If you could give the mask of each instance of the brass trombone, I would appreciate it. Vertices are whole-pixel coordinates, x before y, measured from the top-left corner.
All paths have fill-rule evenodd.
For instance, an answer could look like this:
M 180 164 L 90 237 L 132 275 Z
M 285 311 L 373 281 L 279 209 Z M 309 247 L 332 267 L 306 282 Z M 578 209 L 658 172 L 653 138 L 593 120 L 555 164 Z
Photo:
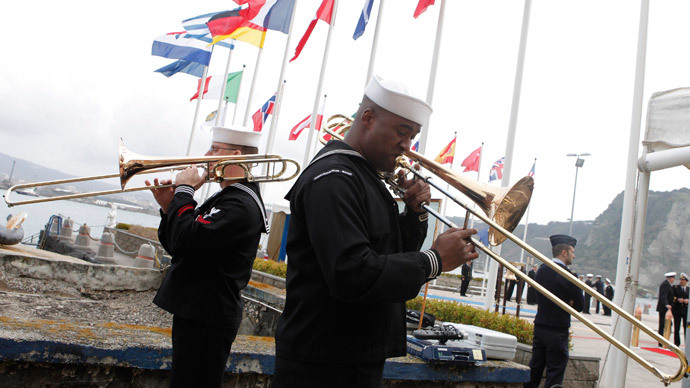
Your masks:
M 73 178 L 15 185 L 9 188 L 3 196 L 8 207 L 35 203 L 79 198 L 139 191 L 172 186 L 173 185 L 143 186 L 124 188 L 129 180 L 135 175 L 142 173 L 148 174 L 183 169 L 189 166 L 200 166 L 209 171 L 207 182 L 236 181 L 261 182 L 278 182 L 290 180 L 299 174 L 300 166 L 296 161 L 283 158 L 278 155 L 240 155 L 189 157 L 159 158 L 139 155 L 128 150 L 120 139 L 119 150 L 119 174 L 113 174 Z M 11 192 L 21 189 L 97 180 L 120 177 L 121 189 L 117 189 L 39 198 L 21 201 L 10 201 Z M 244 176 L 232 178 L 223 177 L 225 168 L 230 166 L 240 166 L 244 171 Z M 267 165 L 266 173 L 262 175 L 256 175 L 251 172 L 252 165 Z M 288 165 L 292 165 L 294 170 L 289 176 L 287 173 L 289 169 Z
M 424 180 L 469 212 L 490 226 L 493 237 L 489 237 L 491 245 L 498 245 L 506 239 L 509 239 L 574 284 L 608 307 L 621 317 L 640 329 L 657 341 L 664 344 L 679 357 L 680 367 L 674 375 L 665 374 L 595 324 L 503 258 L 492 251 L 476 239 L 472 238 L 473 245 L 501 264 L 553 302 L 573 316 L 656 376 L 666 385 L 679 381 L 684 377 L 688 369 L 688 361 L 683 351 L 672 343 L 597 292 L 535 249 L 511 233 L 518 223 L 529 203 L 533 186 L 532 177 L 525 177 L 506 192 L 497 192 L 488 188 L 483 184 L 469 180 L 413 151 L 405 151 L 404 155 L 408 158 L 412 159 L 463 193 L 481 208 L 486 214 L 476 211 L 432 180 L 415 169 L 402 156 L 398 160 L 398 167 L 403 168 L 417 177 Z M 342 134 L 346 132 L 352 119 L 343 115 L 329 117 L 327 127 L 321 131 L 335 138 L 342 139 Z M 425 203 L 422 207 L 439 220 L 450 227 L 458 227 Z M 395 182 L 395 176 L 385 180 L 398 195 L 405 190 Z M 341 120 L 334 123 L 330 120 Z M 319 139 L 324 142 L 323 135 Z M 336 133 L 333 128 L 339 129 Z

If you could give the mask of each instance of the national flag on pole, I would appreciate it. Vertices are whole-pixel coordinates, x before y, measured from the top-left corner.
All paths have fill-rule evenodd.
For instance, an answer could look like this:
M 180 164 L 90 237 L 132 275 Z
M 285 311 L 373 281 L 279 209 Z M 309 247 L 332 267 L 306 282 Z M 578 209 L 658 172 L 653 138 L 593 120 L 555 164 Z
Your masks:
M 275 102 L 276 96 L 275 94 L 258 110 L 252 116 L 252 118 L 254 125 L 253 131 L 257 132 L 261 132 L 262 128 L 266 121 L 268 117 L 268 115 L 272 113 Z
M 158 72 L 168 77 L 169 77 L 179 72 L 186 73 L 195 76 L 199 78 L 203 77 L 204 65 L 198 63 L 186 61 L 180 59 L 156 70 L 153 72 Z
M 411 148 L 412 151 L 417 152 L 418 152 L 419 148 L 419 140 L 417 140 Z M 414 160 L 413 159 L 409 159 L 409 162 L 410 164 L 414 162 Z
M 214 12 L 190 18 L 182 21 L 182 25 L 187 32 L 185 37 L 200 40 L 207 43 L 212 43 L 213 39 L 210 31 L 206 23 L 210 20 L 210 18 L 222 12 Z M 228 42 L 222 41 L 217 42 L 216 45 L 232 49 L 235 47 L 232 40 Z
M 239 72 L 229 73 L 228 75 L 225 92 L 223 99 L 228 102 L 236 103 L 243 71 L 237 71 Z M 220 94 L 222 89 L 222 85 L 223 77 L 220 75 L 214 75 L 206 78 L 203 95 L 203 99 L 213 99 L 217 100 L 221 98 Z M 190 100 L 191 101 L 198 98 L 198 84 L 197 86 L 197 91 Z M 201 78 L 198 82 L 201 83 Z
M 528 174 L 528 176 L 533 177 L 534 177 L 535 171 L 536 160 L 535 160 L 531 169 Z
M 489 176 L 489 182 L 499 179 L 502 179 L 502 172 L 504 165 L 504 161 L 505 157 L 502 157 L 495 162 L 491 168 Z
M 316 24 L 319 19 L 324 21 L 329 24 L 331 23 L 332 14 L 333 12 L 334 0 L 322 0 L 322 2 L 316 13 L 315 17 L 310 23 L 305 33 L 299 42 L 296 48 L 295 53 L 292 59 L 290 59 L 290 62 L 294 61 L 300 54 L 312 32 Z
M 213 38 L 211 45 L 225 39 L 234 39 L 243 41 L 254 45 L 260 48 L 263 47 L 266 29 L 253 23 L 248 20 L 240 13 L 243 9 L 237 9 L 230 11 L 225 11 L 212 16 L 206 24 Z
M 467 157 L 462 162 L 461 166 L 466 167 L 462 172 L 475 171 L 479 172 L 479 166 L 481 155 L 481 151 L 482 147 L 480 147 L 475 150 Z
M 305 128 L 309 128 L 311 124 L 311 114 L 310 114 L 291 129 L 289 137 L 290 141 L 296 140 Z M 315 125 L 315 130 L 320 131 L 323 118 L 323 106 L 321 106 L 317 115 L 317 119 Z
M 435 159 L 435 162 L 442 164 L 450 163 L 452 164 L 454 156 L 456 140 L 455 136 L 452 141 L 445 147 Z
M 153 41 L 152 50 L 152 55 L 174 59 L 181 59 L 189 62 L 193 62 L 208 66 L 211 55 L 211 50 L 204 42 L 194 39 L 184 37 L 186 31 L 175 32 L 160 36 Z
M 248 20 L 254 24 L 270 30 L 280 31 L 286 34 L 289 32 L 291 18 L 294 8 L 295 0 L 233 0 L 240 5 L 248 4 L 248 7 L 239 12 Z
M 357 25 L 353 35 L 353 39 L 356 40 L 363 35 L 367 24 L 370 18 L 372 8 L 374 0 L 365 0 L 364 6 Z
M 419 0 L 418 4 L 416 8 L 413 16 L 416 18 L 424 12 L 425 12 L 428 7 L 434 4 L 434 0 Z

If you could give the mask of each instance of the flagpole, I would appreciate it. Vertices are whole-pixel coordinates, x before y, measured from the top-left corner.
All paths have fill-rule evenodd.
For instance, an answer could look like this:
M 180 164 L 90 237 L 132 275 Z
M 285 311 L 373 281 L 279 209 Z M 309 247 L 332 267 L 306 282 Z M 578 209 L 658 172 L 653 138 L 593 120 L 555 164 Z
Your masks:
M 248 120 L 250 108 L 253 98 L 254 91 L 257 77 L 259 72 L 260 60 L 262 55 L 263 49 L 263 40 L 265 39 L 266 31 L 264 31 L 262 39 L 262 44 L 258 52 L 253 76 L 248 99 L 246 104 L 245 113 L 242 126 L 246 126 Z
M 431 105 L 432 105 L 438 61 L 442 34 L 442 29 L 444 17 L 445 4 L 445 0 L 441 0 L 434 47 L 434 51 L 433 55 L 426 100 Z M 420 140 L 420 153 L 424 155 L 427 141 L 429 124 L 427 123 L 426 127 L 422 128 Z
M 203 92 L 205 84 L 207 74 L 208 66 L 205 66 L 202 77 L 199 83 L 198 91 L 197 106 L 196 105 L 193 121 L 186 152 L 186 156 L 190 155 L 194 134 L 200 108 L 200 104 L 203 97 Z
M 285 78 L 285 74 L 288 61 L 289 49 L 295 12 L 293 11 L 297 6 L 298 0 L 295 0 L 290 21 L 290 25 L 287 36 L 281 69 L 276 90 L 276 99 L 274 104 L 271 122 L 266 148 L 266 154 L 272 153 L 275 136 L 276 128 L 278 121 L 280 109 L 286 81 Z M 262 187 L 263 189 L 263 182 Z
M 519 107 L 525 55 L 529 26 L 529 22 L 531 6 L 531 0 L 525 0 L 523 14 L 522 28 L 514 84 L 513 96 L 506 146 L 503 174 L 501 181 L 501 187 L 508 187 L 510 182 L 515 136 Z M 493 290 L 496 284 L 496 279 L 498 271 L 498 263 L 492 259 L 490 267 L 489 280 L 488 286 L 489 290 Z M 487 289 L 487 295 L 484 302 L 484 308 L 488 309 L 491 308 L 493 301 L 493 293 L 489 293 Z M 500 256 L 501 246 L 494 247 L 496 253 Z
M 220 114 L 222 107 L 222 103 L 224 99 L 226 87 L 230 64 L 232 55 L 234 48 L 231 48 L 228 55 L 225 71 L 223 77 L 223 81 L 221 87 L 221 91 L 220 98 L 218 104 L 216 119 L 215 125 L 218 126 L 220 122 Z M 233 47 L 235 42 L 233 39 Z M 224 116 L 223 121 L 224 123 L 225 118 Z
M 309 133 L 304 159 L 302 166 L 307 166 L 311 158 L 309 150 L 311 149 L 314 137 L 314 130 L 318 113 L 319 103 L 326 68 L 330 45 L 331 38 L 333 29 L 334 29 L 338 4 L 338 0 L 334 0 L 333 7 L 326 44 L 322 60 L 321 70 L 312 112 L 312 118 L 309 129 Z
M 379 30 L 381 23 L 383 13 L 383 9 L 385 0 L 380 0 L 379 8 L 377 15 L 377 20 L 374 35 L 371 50 L 369 62 L 366 79 L 365 86 L 366 86 L 371 78 L 375 61 L 376 55 L 376 51 L 378 42 Z

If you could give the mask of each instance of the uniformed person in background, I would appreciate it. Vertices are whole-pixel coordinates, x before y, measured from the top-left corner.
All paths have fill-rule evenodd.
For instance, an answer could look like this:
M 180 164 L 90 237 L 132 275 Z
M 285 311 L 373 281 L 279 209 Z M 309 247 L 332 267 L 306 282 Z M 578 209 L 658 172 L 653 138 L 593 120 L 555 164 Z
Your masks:
M 605 278 L 605 286 L 604 293 L 605 297 L 611 301 L 612 301 L 615 294 L 615 290 L 609 278 Z M 604 311 L 603 315 L 607 316 L 611 316 L 611 309 L 605 305 L 603 305 L 603 311 Z
M 172 256 L 172 263 L 154 299 L 156 305 L 173 314 L 172 335 L 173 353 L 171 387 L 220 387 L 232 345 L 240 324 L 243 308 L 240 292 L 248 284 L 261 233 L 269 233 L 265 209 L 256 183 L 224 181 L 220 183 L 221 190 L 198 207 L 193 194 L 204 184 L 205 176 L 199 175 L 196 167 L 189 167 L 176 175 L 175 187 L 152 189 L 154 196 L 160 207 L 161 220 L 158 233 L 161 244 Z M 213 127 L 212 146 L 205 155 L 215 156 L 257 154 L 261 133 L 247 131 L 242 128 Z M 245 171 L 239 166 L 225 167 L 225 177 L 243 177 Z M 170 184 L 170 180 L 159 181 L 155 179 L 154 184 Z
M 689 298 L 688 277 L 685 273 L 681 273 L 679 279 L 680 285 L 673 285 L 673 300 L 672 311 L 674 319 L 674 341 L 675 345 L 680 346 L 681 342 L 680 331 L 681 325 L 683 329 L 683 337 L 684 339 L 687 326 L 687 317 Z
M 664 334 L 665 320 L 666 312 L 672 309 L 673 301 L 673 291 L 672 287 L 675 280 L 676 272 L 669 272 L 665 274 L 665 280 L 660 284 L 658 294 L 658 300 L 656 308 L 659 318 L 659 323 L 658 332 L 663 338 Z M 660 342 L 658 346 L 663 346 Z
M 529 364 L 530 368 L 530 381 L 524 384 L 524 387 L 538 388 L 546 368 L 545 387 L 551 387 L 562 384 L 569 357 L 568 343 L 571 318 L 570 314 L 540 293 L 537 293 L 538 310 L 534 320 L 534 328 L 532 352 L 532 357 Z M 536 281 L 578 312 L 582 311 L 584 304 L 584 299 L 582 290 L 552 269 L 543 263 L 537 272 Z M 549 237 L 552 245 L 553 262 L 572 274 L 567 266 L 572 264 L 575 257 L 574 249 L 577 240 L 567 235 L 553 235 Z
M 597 274 L 596 279 L 596 280 L 594 284 L 594 287 L 596 290 L 600 295 L 604 295 L 604 283 L 602 280 L 602 276 Z M 595 312 L 597 315 L 600 311 L 600 305 L 602 305 L 602 303 L 597 299 L 595 304 L 596 304 Z
M 536 298 L 536 294 L 537 292 L 535 288 L 530 285 L 528 285 L 527 296 L 527 302 L 529 305 L 533 305 L 537 303 Z M 534 265 L 530 271 L 528 273 L 528 277 L 532 279 L 533 280 L 535 280 L 538 267 L 537 265 Z
M 584 306 L 583 313 L 586 314 L 590 314 L 590 310 L 591 300 L 592 296 L 589 294 L 585 292 L 584 295 Z M 594 288 L 594 284 L 592 280 L 593 276 L 594 275 L 590 273 L 586 274 L 587 278 L 585 284 L 591 288 Z
M 426 235 L 428 214 L 419 205 L 430 200 L 430 189 L 426 182 L 398 175 L 400 185 L 406 189 L 404 196 L 405 209 L 401 214 L 396 202 L 378 173 L 394 173 L 397 158 L 410 147 L 431 114 L 431 107 L 425 102 L 410 95 L 402 84 L 372 76 L 351 127 L 343 141 L 331 140 L 304 170 L 286 197 L 290 201 L 291 217 L 287 240 L 288 261 L 285 306 L 276 330 L 276 361 L 272 387 L 382 387 L 385 358 L 406 355 L 405 301 L 415 297 L 424 283 L 479 256 L 468 240 L 477 230 L 452 228 L 437 237 L 430 250 L 419 251 Z

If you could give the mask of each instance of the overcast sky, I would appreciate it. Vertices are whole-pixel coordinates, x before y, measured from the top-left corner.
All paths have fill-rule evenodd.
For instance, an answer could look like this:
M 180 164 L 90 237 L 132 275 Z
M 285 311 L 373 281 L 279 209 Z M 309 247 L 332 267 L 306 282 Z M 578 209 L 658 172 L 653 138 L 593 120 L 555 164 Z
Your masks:
M 197 103 L 189 101 L 199 79 L 182 73 L 168 78 L 152 71 L 173 60 L 150 56 L 152 40 L 165 33 L 182 30 L 180 21 L 195 15 L 234 8 L 232 1 L 136 1 L 105 2 L 63 1 L 3 2 L 0 6 L 0 28 L 4 29 L 3 59 L 0 63 L 0 152 L 79 176 L 117 172 L 117 145 L 120 137 L 132 151 L 145 155 L 184 156 Z M 627 0 L 585 1 L 533 0 L 512 173 L 513 182 L 527 174 L 537 157 L 530 222 L 567 221 L 570 216 L 575 175 L 574 159 L 568 153 L 591 153 L 579 171 L 574 220 L 593 220 L 624 188 L 631 118 L 640 2 Z M 504 156 L 524 2 L 512 0 L 471 1 L 447 0 L 442 42 L 426 156 L 435 157 L 457 132 L 456 171 L 462 159 L 484 142 L 481 180 L 486 182 L 491 163 Z M 417 0 L 388 0 L 384 7 L 375 72 L 386 78 L 404 79 L 413 92 L 426 97 L 439 3 L 415 20 L 412 16 Z M 363 37 L 356 41 L 351 38 L 364 0 L 341 0 L 336 18 L 323 92 L 327 94 L 325 115 L 354 113 L 362 96 L 379 1 L 375 1 L 372 19 Z M 688 49 L 690 1 L 669 0 L 651 3 L 642 123 L 651 93 L 690 85 L 690 53 Z M 297 142 L 287 142 L 289 130 L 312 111 L 328 26 L 320 21 L 300 57 L 288 65 L 286 90 L 273 151 L 302 163 L 308 133 L 304 132 Z M 287 35 L 268 31 L 250 115 L 276 90 Z M 230 72 L 246 66 L 236 122 L 243 120 L 258 49 L 239 41 L 231 59 Z M 666 191 L 688 186 L 689 172 L 682 166 L 652 174 L 651 190 Z M 291 56 L 321 0 L 298 0 L 290 47 Z M 209 74 L 222 74 L 229 50 L 220 47 L 213 54 Z M 263 192 L 266 203 L 281 199 L 291 184 L 271 184 Z M 191 155 L 202 155 L 208 147 L 209 133 L 196 130 Z M 217 101 L 206 101 L 201 105 L 200 118 L 216 109 Z M 449 215 L 465 214 L 459 207 L 450 206 Z M 467 178 L 476 179 L 476 173 L 466 173 Z

